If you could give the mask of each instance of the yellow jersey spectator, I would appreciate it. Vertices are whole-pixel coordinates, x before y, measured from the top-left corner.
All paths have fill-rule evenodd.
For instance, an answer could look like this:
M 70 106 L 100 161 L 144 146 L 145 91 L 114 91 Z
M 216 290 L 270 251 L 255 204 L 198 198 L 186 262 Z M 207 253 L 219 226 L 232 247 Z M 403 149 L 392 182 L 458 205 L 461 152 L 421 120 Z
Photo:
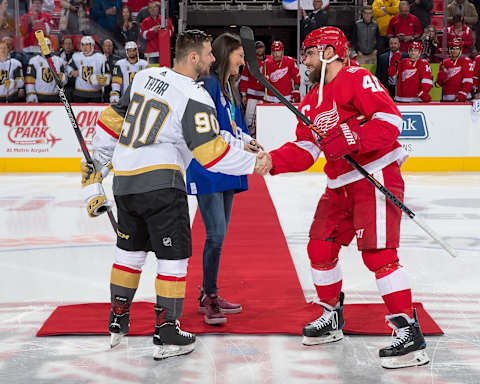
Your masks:
M 387 32 L 387 28 L 391 18 L 399 13 L 399 4 L 400 0 L 374 0 L 372 5 L 373 11 L 373 16 L 378 25 L 380 35 L 385 36 Z

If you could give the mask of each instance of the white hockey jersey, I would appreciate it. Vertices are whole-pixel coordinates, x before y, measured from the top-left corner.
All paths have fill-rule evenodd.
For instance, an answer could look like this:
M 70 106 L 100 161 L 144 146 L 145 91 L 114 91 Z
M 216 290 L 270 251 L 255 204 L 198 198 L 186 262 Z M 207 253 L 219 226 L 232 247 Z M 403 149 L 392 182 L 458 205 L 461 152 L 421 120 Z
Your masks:
M 22 64 L 17 60 L 12 58 L 4 61 L 0 61 L 0 97 L 9 97 L 17 93 L 19 89 L 23 87 L 24 83 L 24 79 L 23 75 Z
M 57 101 L 58 88 L 48 64 L 46 58 L 41 55 L 37 55 L 30 59 L 26 72 L 25 79 L 25 84 L 27 99 L 27 103 L 29 100 L 36 101 Z M 53 56 L 52 61 L 56 70 L 59 75 L 62 85 L 65 85 L 67 81 L 66 75 L 64 73 L 66 64 L 63 59 L 58 56 Z
M 74 94 L 83 97 L 97 97 L 101 96 L 103 86 L 98 84 L 97 75 L 105 75 L 107 78 L 107 84 L 109 84 L 111 79 L 110 70 L 107 63 L 106 57 L 100 53 L 93 53 L 92 55 L 86 56 L 81 52 L 76 52 L 72 57 L 71 63 L 67 66 L 67 72 L 68 76 L 71 76 L 72 72 L 76 70 L 80 73 L 76 76 Z
M 112 90 L 111 95 L 117 96 L 119 97 L 123 96 L 126 90 L 130 84 L 137 73 L 142 70 L 146 68 L 148 64 L 146 60 L 140 59 L 134 64 L 130 63 L 127 58 L 117 61 L 112 73 Z
M 142 193 L 165 188 L 174 188 L 185 190 L 184 173 L 194 155 L 200 164 L 211 171 L 235 175 L 243 175 L 253 173 L 256 161 L 256 155 L 230 145 L 219 135 L 219 126 L 216 116 L 215 104 L 206 90 L 191 78 L 180 74 L 167 67 L 145 69 L 137 74 L 119 103 L 109 106 L 99 117 L 97 131 L 93 141 L 94 159 L 105 165 L 111 158 L 115 171 L 113 190 L 115 195 Z

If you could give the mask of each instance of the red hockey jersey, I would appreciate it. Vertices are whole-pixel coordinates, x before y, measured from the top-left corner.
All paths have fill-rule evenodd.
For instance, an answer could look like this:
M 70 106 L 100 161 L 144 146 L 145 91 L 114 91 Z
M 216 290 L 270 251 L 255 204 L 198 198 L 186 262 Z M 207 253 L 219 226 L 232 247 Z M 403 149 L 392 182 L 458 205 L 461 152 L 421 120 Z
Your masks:
M 473 86 L 473 79 L 474 63 L 468 58 L 460 57 L 454 61 L 450 58 L 443 60 L 442 64 L 441 64 L 437 78 L 437 82 L 442 88 L 442 101 L 465 101 L 468 97 Z
M 280 62 L 273 61 L 273 57 L 267 57 L 265 64 L 267 77 L 268 81 L 288 100 L 291 100 L 291 97 L 293 89 L 293 84 L 300 85 L 300 81 L 299 70 L 293 58 L 284 55 Z M 277 98 L 269 93 L 267 93 L 267 101 L 272 102 L 278 102 Z
M 423 91 L 424 94 L 428 94 L 433 85 L 431 69 L 427 60 L 421 59 L 414 62 L 409 58 L 404 58 L 398 63 L 398 67 L 395 66 L 395 62 L 392 60 L 388 70 L 388 75 L 391 77 L 397 75 L 397 83 L 395 100 L 399 102 L 421 102 L 422 100 L 419 95 Z
M 459 33 L 456 32 L 453 25 L 446 28 L 447 46 L 450 46 L 454 39 L 459 39 L 463 41 L 463 46 L 462 53 L 468 56 L 473 45 L 473 37 L 471 28 L 465 24 L 461 32 Z
M 372 75 L 368 70 L 360 67 L 343 67 L 333 80 L 323 86 L 323 99 L 321 105 L 317 108 L 319 86 L 317 83 L 301 102 L 299 109 L 304 114 L 328 135 L 328 131 L 340 124 L 348 121 L 354 132 L 358 135 L 360 142 L 360 151 L 351 156 L 370 173 L 376 172 L 396 161 L 400 164 L 406 159 L 407 155 L 397 140 L 402 128 L 403 121 L 399 110 L 377 78 Z M 276 174 L 288 172 L 299 172 L 308 169 L 317 159 L 320 153 L 320 149 L 317 143 L 318 135 L 310 130 L 304 123 L 299 120 L 296 130 L 297 141 L 287 143 L 270 153 L 273 163 L 271 174 Z M 327 184 L 329 188 L 337 188 L 361 179 L 362 175 L 343 159 L 336 160 L 327 160 L 324 170 L 327 176 Z M 366 119 L 365 123 L 361 125 L 355 122 L 357 118 Z
M 146 47 L 144 53 L 149 56 L 159 56 L 158 30 L 153 30 L 155 26 L 161 25 L 161 15 L 159 15 L 155 21 L 151 16 L 144 19 L 140 25 L 140 31 L 141 35 L 146 41 Z M 168 27 L 170 38 L 174 33 L 174 29 L 171 18 L 168 18 Z
M 247 96 L 247 98 L 259 99 L 263 100 L 265 97 L 265 89 L 263 85 L 257 81 L 253 75 L 250 72 L 248 68 L 248 63 L 244 67 L 240 80 L 239 86 L 239 90 L 242 96 Z M 261 73 L 265 75 L 265 68 L 264 61 L 257 59 L 257 62 Z
M 478 92 L 480 88 L 480 55 L 479 55 L 474 58 L 474 65 L 473 80 L 474 92 Z

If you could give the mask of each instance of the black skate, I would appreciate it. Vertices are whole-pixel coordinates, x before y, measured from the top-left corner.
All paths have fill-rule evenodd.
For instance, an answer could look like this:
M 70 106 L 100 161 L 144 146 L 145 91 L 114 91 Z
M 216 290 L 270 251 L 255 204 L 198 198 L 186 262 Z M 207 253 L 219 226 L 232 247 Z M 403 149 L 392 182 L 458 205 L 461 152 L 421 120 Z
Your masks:
M 155 332 L 153 336 L 153 342 L 155 346 L 153 356 L 154 360 L 161 360 L 169 357 L 187 354 L 194 350 L 196 338 L 194 334 L 184 331 L 180 329 L 180 323 L 177 319 L 176 321 L 164 321 L 161 323 L 155 325 Z M 159 315 L 163 310 L 155 306 L 155 310 L 157 313 L 157 320 Z
M 341 291 L 339 298 L 339 302 L 335 308 L 325 303 L 320 303 L 324 310 L 324 311 L 321 317 L 306 325 L 303 329 L 303 338 L 302 343 L 305 345 L 314 345 L 334 342 L 343 339 L 343 334 L 342 330 L 344 326 L 343 309 L 344 293 Z
M 417 318 L 416 312 L 414 309 L 414 319 L 409 318 L 405 313 L 397 314 L 386 316 L 389 326 L 394 329 L 396 337 L 390 346 L 379 350 L 379 354 L 382 367 L 387 368 L 400 368 L 414 366 L 419 366 L 427 364 L 429 360 L 428 356 L 425 351 L 426 343 L 420 328 Z
M 129 332 L 130 327 L 129 310 L 128 312 L 129 305 L 129 301 L 127 298 L 119 296 L 115 296 L 114 299 L 113 307 L 110 313 L 109 320 L 109 324 L 108 328 L 111 334 L 111 338 L 110 342 L 111 348 L 113 348 L 118 345 L 123 337 Z

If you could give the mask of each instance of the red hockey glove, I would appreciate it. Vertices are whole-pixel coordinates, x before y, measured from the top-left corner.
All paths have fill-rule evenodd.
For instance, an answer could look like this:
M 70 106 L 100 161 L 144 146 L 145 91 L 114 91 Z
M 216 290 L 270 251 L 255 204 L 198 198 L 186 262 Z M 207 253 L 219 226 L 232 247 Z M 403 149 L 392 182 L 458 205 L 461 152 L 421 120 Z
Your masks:
M 293 90 L 292 93 L 292 102 L 295 103 L 299 103 L 300 101 L 300 92 L 297 90 Z
M 423 91 L 418 94 L 418 98 L 419 96 L 423 102 L 429 102 L 431 101 L 431 97 L 428 92 L 425 92 Z
M 464 102 L 466 101 L 466 97 L 463 93 L 459 92 L 456 97 L 456 101 L 459 102 Z
M 447 75 L 445 71 L 441 70 L 441 72 L 440 70 L 437 76 L 436 83 L 436 85 L 437 83 L 439 87 L 442 87 L 445 83 Z
M 360 146 L 360 141 L 356 132 L 352 131 L 347 123 L 342 123 L 328 132 L 325 139 L 321 140 L 320 145 L 321 150 L 323 151 L 327 160 L 336 160 L 346 155 L 357 151 Z

